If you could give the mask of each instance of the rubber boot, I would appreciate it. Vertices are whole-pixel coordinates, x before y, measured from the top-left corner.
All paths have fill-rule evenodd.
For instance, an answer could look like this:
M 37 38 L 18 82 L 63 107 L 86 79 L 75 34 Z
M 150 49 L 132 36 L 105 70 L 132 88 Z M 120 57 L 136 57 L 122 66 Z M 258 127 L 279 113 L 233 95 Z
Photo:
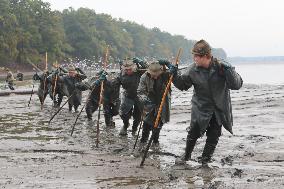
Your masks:
M 189 160 L 191 158 L 191 154 L 195 146 L 197 139 L 195 139 L 187 138 L 185 152 L 182 156 L 176 159 L 175 163 L 178 164 L 185 164 L 185 162 Z
M 123 120 L 124 125 L 123 126 L 120 131 L 119 135 L 123 136 L 127 135 L 127 129 L 129 125 L 129 120 Z
M 136 135 L 135 134 L 138 128 L 139 124 L 139 121 L 138 123 L 135 119 L 133 122 L 132 131 L 132 135 Z
M 74 109 L 76 113 L 78 113 L 78 109 L 79 105 L 75 104 L 77 105 L 74 105 Z
M 215 150 L 217 144 L 214 144 L 206 142 L 206 143 L 203 150 L 202 156 L 199 160 L 200 163 L 202 163 L 202 165 L 206 165 L 211 162 L 211 159 Z
M 69 112 L 73 111 L 72 110 L 72 104 L 69 103 L 68 105 L 69 107 Z
M 62 98 L 64 98 L 62 96 L 58 96 L 57 101 L 57 105 L 59 108 L 62 102 Z
M 114 127 L 115 126 L 113 121 L 112 116 L 105 114 L 105 123 L 107 127 Z
M 160 130 L 162 129 L 158 128 L 152 131 L 153 133 L 151 134 L 155 135 L 153 137 L 153 144 L 159 144 L 159 140 Z
M 140 141 L 142 143 L 146 143 L 149 137 L 151 128 L 150 127 L 149 125 L 144 122 L 143 125 L 142 131 L 142 135 Z

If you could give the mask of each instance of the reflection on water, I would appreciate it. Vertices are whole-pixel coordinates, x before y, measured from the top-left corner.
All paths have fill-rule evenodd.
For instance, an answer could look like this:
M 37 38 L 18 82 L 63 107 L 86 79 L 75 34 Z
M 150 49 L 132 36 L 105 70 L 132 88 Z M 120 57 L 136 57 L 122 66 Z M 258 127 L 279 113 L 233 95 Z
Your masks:
M 237 64 L 232 64 L 235 66 L 236 70 L 242 77 L 244 81 L 244 83 L 257 84 L 283 84 L 284 82 L 284 63 L 239 63 Z

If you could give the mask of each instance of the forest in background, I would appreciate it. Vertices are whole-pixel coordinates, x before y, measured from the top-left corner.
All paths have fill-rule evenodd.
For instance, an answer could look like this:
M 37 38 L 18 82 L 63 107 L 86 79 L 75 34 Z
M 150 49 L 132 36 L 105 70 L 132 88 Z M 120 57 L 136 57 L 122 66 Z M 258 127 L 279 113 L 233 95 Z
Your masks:
M 142 58 L 152 57 L 157 58 L 173 58 L 176 54 L 179 48 L 184 49 L 180 61 L 190 61 L 192 57 L 190 51 L 196 41 L 187 39 L 181 35 L 172 35 L 157 28 L 148 28 L 134 22 L 113 18 L 109 15 L 105 14 L 98 14 L 93 10 L 86 8 L 80 8 L 76 10 L 71 7 L 62 11 L 51 10 L 50 4 L 39 0 L 0 0 L 0 66 L 5 66 L 9 67 L 14 66 L 23 66 L 29 63 L 42 64 L 45 60 L 45 52 L 48 52 L 48 61 L 53 62 L 58 61 L 59 63 L 68 61 L 72 59 L 81 60 L 87 59 L 96 62 L 100 61 L 105 52 L 106 46 L 110 48 L 111 61 L 136 56 Z M 213 48 L 213 54 L 218 57 L 226 58 L 225 50 Z

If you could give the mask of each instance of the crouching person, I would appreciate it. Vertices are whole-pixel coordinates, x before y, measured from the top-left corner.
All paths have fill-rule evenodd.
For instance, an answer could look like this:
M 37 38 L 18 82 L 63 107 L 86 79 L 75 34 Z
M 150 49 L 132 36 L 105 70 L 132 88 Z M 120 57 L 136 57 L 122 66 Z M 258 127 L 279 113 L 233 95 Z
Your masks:
M 142 76 L 137 91 L 139 99 L 143 104 L 144 106 L 145 115 L 143 125 L 142 136 L 140 142 L 140 151 L 144 147 L 149 137 L 151 129 L 153 131 L 155 122 L 158 112 L 161 101 L 168 81 L 170 76 L 169 72 L 164 71 L 164 67 L 157 61 L 149 62 L 149 66 L 146 72 Z M 153 146 L 159 146 L 159 139 L 160 131 L 163 125 L 164 124 L 169 121 L 170 117 L 170 92 L 166 95 L 166 100 L 162 108 L 161 117 L 156 131 L 151 133 L 153 134 Z

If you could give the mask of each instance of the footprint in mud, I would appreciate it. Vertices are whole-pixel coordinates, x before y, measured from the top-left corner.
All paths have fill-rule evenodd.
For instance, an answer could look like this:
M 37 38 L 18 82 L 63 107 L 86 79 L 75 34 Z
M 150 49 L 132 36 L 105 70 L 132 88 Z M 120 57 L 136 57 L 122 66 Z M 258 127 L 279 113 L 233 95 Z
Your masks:
M 222 166 L 227 165 L 228 165 L 232 166 L 234 158 L 234 157 L 230 155 L 226 157 L 221 159 L 221 164 Z
M 241 178 L 243 173 L 243 170 L 235 168 L 233 173 L 231 173 L 231 178 L 237 177 Z
M 269 136 L 257 135 L 251 135 L 245 138 L 248 140 L 255 140 L 251 143 L 255 143 L 264 142 L 264 141 L 273 139 L 274 137 Z

